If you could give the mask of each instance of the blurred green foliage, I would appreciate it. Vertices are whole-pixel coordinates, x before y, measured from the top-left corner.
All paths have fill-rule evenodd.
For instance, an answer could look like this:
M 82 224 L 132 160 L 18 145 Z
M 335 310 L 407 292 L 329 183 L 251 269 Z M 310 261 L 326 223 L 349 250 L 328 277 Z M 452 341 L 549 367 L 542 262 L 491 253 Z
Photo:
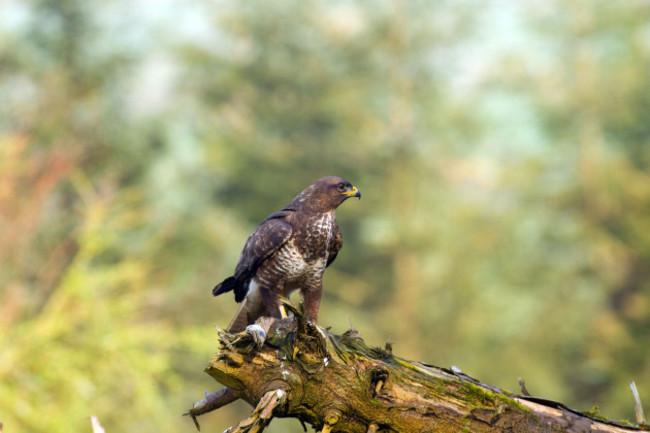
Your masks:
M 90 431 L 89 415 L 96 415 L 108 431 L 193 431 L 193 424 L 179 415 L 206 391 L 219 387 L 201 370 L 217 347 L 214 326 L 225 326 L 236 308 L 231 298 L 211 299 L 210 287 L 231 273 L 247 234 L 319 176 L 341 174 L 362 189 L 363 201 L 344 204 L 337 214 L 346 244 L 327 274 L 320 322 L 342 333 L 350 320 L 371 345 L 392 339 L 397 354 L 443 366 L 454 365 L 486 382 L 515 391 L 521 376 L 532 393 L 585 410 L 597 404 L 605 416 L 634 419 L 628 383 L 635 379 L 645 402 L 650 402 L 650 80 L 650 7 L 647 2 L 559 1 L 533 3 L 342 1 L 154 2 L 43 0 L 0 3 L 0 304 L 0 419 L 8 431 L 49 432 Z M 240 403 L 201 418 L 206 430 L 223 430 L 249 410 Z M 274 421 L 270 431 L 302 431 L 297 422 Z

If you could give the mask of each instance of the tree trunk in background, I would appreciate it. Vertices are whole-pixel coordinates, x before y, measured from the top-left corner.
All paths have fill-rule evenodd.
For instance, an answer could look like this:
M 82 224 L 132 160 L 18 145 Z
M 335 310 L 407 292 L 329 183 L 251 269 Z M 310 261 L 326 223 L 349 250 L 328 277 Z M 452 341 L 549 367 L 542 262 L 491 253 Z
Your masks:
M 388 34 L 389 51 L 392 57 L 389 70 L 390 92 L 390 104 L 388 132 L 394 152 L 390 167 L 391 187 L 389 197 L 392 210 L 402 215 L 413 215 L 415 211 L 414 206 L 415 190 L 413 166 L 413 131 L 412 84 L 409 74 L 409 4 L 399 0 L 393 0 L 390 4 L 390 16 Z M 421 290 L 418 254 L 408 245 L 397 246 L 393 256 L 393 278 L 395 287 L 392 312 L 398 317 L 393 318 L 394 322 L 395 334 L 401 336 L 400 344 L 416 352 L 411 355 L 419 357 L 421 344 L 417 335 L 409 331 L 415 324 L 410 320 L 396 320 L 400 317 L 419 318 L 415 307 L 421 297 Z M 396 238 L 407 242 L 417 237 L 414 228 L 406 225 L 393 228 L 397 234 Z
M 598 111 L 598 104 L 593 99 L 599 97 L 597 90 L 600 85 L 600 66 L 597 61 L 596 54 L 590 44 L 583 40 L 586 35 L 594 31 L 593 24 L 592 11 L 579 5 L 574 5 L 572 26 L 576 37 L 574 49 L 572 55 L 574 64 L 573 73 L 574 89 L 576 104 L 576 121 L 577 139 L 579 152 L 577 164 L 583 196 L 585 216 L 591 221 L 598 222 L 604 217 L 603 210 L 600 165 L 603 136 L 601 121 Z

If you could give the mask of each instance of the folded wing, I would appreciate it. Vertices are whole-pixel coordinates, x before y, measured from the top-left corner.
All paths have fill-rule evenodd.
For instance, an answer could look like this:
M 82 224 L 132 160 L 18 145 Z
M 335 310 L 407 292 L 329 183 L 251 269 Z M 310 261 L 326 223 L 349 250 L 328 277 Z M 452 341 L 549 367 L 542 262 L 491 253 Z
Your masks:
M 289 220 L 292 210 L 284 210 L 275 213 L 266 218 L 262 223 L 249 237 L 241 253 L 233 276 L 229 277 L 215 287 L 212 292 L 214 296 L 234 290 L 236 302 L 241 302 L 247 294 L 249 282 L 255 275 L 259 267 L 287 242 L 291 235 L 292 228 Z

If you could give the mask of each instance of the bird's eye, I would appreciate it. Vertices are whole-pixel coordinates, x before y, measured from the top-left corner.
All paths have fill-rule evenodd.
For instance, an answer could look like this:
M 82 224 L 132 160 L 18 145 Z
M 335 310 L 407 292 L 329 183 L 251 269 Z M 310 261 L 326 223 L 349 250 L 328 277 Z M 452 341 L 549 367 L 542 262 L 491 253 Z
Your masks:
M 344 191 L 345 187 L 345 184 L 344 183 L 340 183 L 337 185 L 337 189 L 340 191 Z

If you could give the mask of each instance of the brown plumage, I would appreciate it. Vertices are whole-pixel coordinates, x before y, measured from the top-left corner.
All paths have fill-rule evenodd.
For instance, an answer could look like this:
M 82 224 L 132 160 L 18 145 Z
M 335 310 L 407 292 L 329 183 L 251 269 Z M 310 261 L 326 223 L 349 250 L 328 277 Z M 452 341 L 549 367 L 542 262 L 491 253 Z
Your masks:
M 267 217 L 249 237 L 240 255 L 234 274 L 213 288 L 214 297 L 233 290 L 237 302 L 243 302 L 226 330 L 232 333 L 239 332 L 262 316 L 280 317 L 280 296 L 288 297 L 295 290 L 300 290 L 304 301 L 306 314 L 313 321 L 317 320 L 322 290 L 322 276 L 325 268 L 333 262 L 342 245 L 342 237 L 335 218 L 335 209 L 349 197 L 360 197 L 360 192 L 347 181 L 338 177 L 325 177 L 317 181 L 302 192 L 282 210 Z

